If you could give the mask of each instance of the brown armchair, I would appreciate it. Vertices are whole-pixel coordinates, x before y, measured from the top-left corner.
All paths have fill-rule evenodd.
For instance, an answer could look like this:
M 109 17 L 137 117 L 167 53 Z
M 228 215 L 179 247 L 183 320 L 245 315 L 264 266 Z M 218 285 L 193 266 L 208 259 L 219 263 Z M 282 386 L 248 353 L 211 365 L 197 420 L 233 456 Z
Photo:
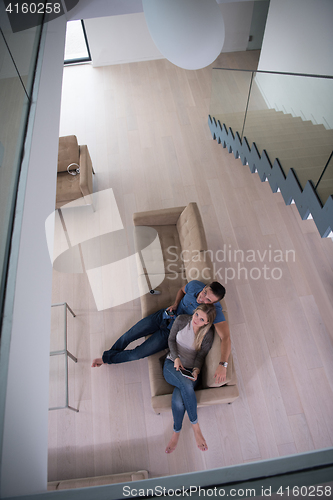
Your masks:
M 74 135 L 59 138 L 58 162 L 57 175 L 56 208 L 57 209 L 69 202 L 82 197 L 93 194 L 93 177 L 94 171 L 88 149 L 86 145 L 78 145 L 77 137 Z M 70 176 L 69 171 L 76 173 Z M 79 174 L 76 170 L 79 169 Z

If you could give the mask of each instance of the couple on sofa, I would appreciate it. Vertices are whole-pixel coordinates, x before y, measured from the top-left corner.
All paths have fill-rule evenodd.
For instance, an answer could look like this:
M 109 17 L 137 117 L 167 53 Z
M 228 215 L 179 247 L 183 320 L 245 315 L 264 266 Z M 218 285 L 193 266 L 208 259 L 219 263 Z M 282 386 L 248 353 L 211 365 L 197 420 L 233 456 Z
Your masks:
M 146 357 L 169 347 L 170 353 L 164 364 L 163 373 L 166 380 L 175 387 L 172 398 L 172 409 L 174 421 L 174 433 L 165 451 L 170 454 L 176 447 L 185 411 L 187 411 L 193 428 L 197 445 L 201 451 L 207 450 L 207 445 L 202 435 L 197 419 L 197 406 L 194 391 L 198 381 L 198 376 L 202 363 L 212 344 L 213 338 L 212 323 L 221 339 L 221 359 L 214 376 L 217 383 L 223 383 L 226 378 L 226 368 L 231 349 L 230 332 L 219 302 L 225 296 L 225 289 L 219 282 L 213 282 L 208 285 L 193 279 L 178 291 L 175 301 L 167 310 L 176 314 L 165 320 L 165 310 L 162 309 L 141 320 L 117 340 L 110 350 L 104 352 L 102 357 L 93 360 L 92 367 L 98 367 L 105 363 L 121 363 Z M 140 345 L 131 350 L 124 350 L 130 342 L 151 334 L 153 334 Z M 192 375 L 194 380 L 184 377 L 179 369 L 184 367 L 191 367 Z

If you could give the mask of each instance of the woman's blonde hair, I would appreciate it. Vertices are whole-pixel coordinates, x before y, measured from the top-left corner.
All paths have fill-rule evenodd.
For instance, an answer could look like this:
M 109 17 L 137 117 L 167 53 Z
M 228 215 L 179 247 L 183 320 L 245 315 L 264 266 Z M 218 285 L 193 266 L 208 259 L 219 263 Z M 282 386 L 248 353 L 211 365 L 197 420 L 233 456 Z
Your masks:
M 198 310 L 200 310 L 206 314 L 208 322 L 207 324 L 200 327 L 196 335 L 195 336 L 194 346 L 197 351 L 200 350 L 202 342 L 206 334 L 212 326 L 214 320 L 216 316 L 216 309 L 214 305 L 213 304 L 209 304 L 203 303 L 198 306 L 193 313 L 192 317 Z

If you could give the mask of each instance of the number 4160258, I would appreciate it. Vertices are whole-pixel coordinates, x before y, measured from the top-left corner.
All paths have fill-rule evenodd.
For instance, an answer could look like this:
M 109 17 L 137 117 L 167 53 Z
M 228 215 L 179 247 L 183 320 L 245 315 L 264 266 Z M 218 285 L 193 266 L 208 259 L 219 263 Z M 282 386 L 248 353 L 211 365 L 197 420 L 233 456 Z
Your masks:
M 45 14 L 43 13 L 52 14 L 50 13 L 61 14 L 61 3 L 55 3 L 49 2 L 45 3 L 28 3 L 27 2 L 20 4 L 16 3 L 16 4 L 9 3 L 5 11 L 11 14 L 13 13 L 34 14 Z
M 317 485 L 315 486 L 299 486 L 289 487 L 283 488 L 282 486 L 277 490 L 276 494 L 281 496 L 285 496 L 290 497 L 288 496 L 313 497 L 315 498 L 323 496 L 326 497 L 331 497 L 332 489 L 330 485 L 323 486 Z

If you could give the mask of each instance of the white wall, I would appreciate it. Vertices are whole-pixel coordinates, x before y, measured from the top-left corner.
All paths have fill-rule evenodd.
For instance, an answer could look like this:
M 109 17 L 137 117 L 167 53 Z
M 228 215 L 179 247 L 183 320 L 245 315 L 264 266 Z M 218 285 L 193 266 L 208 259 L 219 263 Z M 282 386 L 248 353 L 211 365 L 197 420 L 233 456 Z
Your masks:
M 225 40 L 222 52 L 230 52 L 245 51 L 247 48 L 251 26 L 252 16 L 254 5 L 254 1 L 247 1 L 222 3 L 219 6 L 223 16 L 225 28 Z
M 332 55 L 333 41 L 333 0 L 271 0 L 258 69 L 262 70 L 327 75 L 333 76 L 333 59 Z M 281 110 L 317 123 L 322 123 L 327 128 L 333 128 L 333 107 L 332 103 L 333 81 L 326 80 L 317 82 L 309 79 L 296 79 L 258 75 L 257 80 L 269 107 Z
M 271 0 L 258 69 L 265 70 L 333 75 L 333 59 L 332 55 L 333 41 L 333 31 L 332 27 L 333 15 L 333 0 Z
M 48 24 L 38 96 L 34 95 L 34 119 L 28 131 L 31 141 L 30 155 L 23 160 L 12 249 L 1 342 L 1 361 L 8 366 L 0 477 L 1 481 L 0 498 L 46 491 L 47 484 L 48 396 L 51 300 L 52 282 L 52 268 L 45 239 L 45 219 L 54 210 L 55 198 L 60 106 L 66 19 L 62 16 Z M 15 277 L 16 259 L 17 263 L 17 272 Z M 17 225 L 21 218 L 23 223 Z
M 143 12 L 136 13 L 84 19 L 93 62 L 93 66 L 99 66 L 159 59 L 164 57 L 156 47 L 149 33 Z M 225 41 L 222 52 L 242 51 L 246 50 L 250 30 L 254 1 L 248 1 L 224 3 L 219 6 L 223 15 L 225 27 Z M 84 15 L 85 9 L 80 12 Z
M 93 62 L 93 66 L 100 66 L 164 58 L 156 47 L 149 33 L 143 12 L 142 13 L 130 14 L 89 19 L 85 20 L 86 31 Z

